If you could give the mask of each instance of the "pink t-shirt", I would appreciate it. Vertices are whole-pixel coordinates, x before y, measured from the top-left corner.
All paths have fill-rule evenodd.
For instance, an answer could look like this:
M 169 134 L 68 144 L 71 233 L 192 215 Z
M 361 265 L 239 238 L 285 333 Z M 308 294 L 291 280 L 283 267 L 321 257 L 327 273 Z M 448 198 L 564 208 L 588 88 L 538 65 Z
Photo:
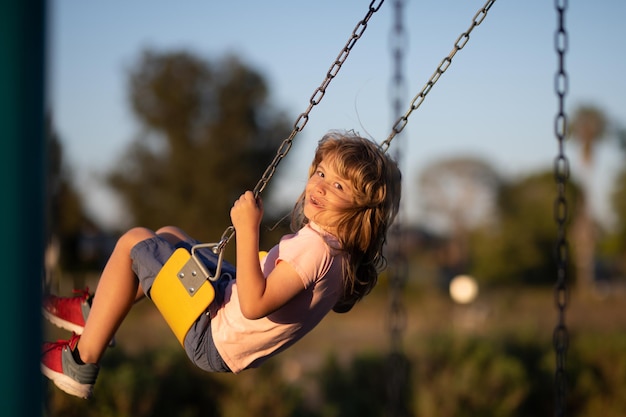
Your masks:
M 295 269 L 302 280 L 305 289 L 277 311 L 263 318 L 255 320 L 246 319 L 241 312 L 237 291 L 237 284 L 235 279 L 226 289 L 224 305 L 216 313 L 211 322 L 212 335 L 216 347 L 225 362 L 234 373 L 258 366 L 267 359 L 292 345 L 315 327 L 337 302 L 342 291 L 342 262 L 345 257 L 343 253 L 332 248 L 340 247 L 336 237 L 322 231 L 316 224 L 309 224 L 294 234 L 284 236 L 278 244 L 272 248 L 261 262 L 263 272 L 266 278 L 280 261 L 287 262 Z

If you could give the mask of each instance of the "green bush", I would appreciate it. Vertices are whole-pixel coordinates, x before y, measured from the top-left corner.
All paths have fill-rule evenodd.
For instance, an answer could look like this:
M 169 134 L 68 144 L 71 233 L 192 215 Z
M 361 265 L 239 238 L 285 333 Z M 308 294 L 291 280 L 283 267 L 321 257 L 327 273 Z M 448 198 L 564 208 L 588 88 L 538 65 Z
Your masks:
M 626 416 L 626 335 L 617 333 L 609 336 L 605 335 L 582 337 L 577 337 L 571 347 L 570 362 L 573 369 L 571 381 L 570 396 L 572 408 L 581 411 L 577 415 L 583 417 L 621 417 Z

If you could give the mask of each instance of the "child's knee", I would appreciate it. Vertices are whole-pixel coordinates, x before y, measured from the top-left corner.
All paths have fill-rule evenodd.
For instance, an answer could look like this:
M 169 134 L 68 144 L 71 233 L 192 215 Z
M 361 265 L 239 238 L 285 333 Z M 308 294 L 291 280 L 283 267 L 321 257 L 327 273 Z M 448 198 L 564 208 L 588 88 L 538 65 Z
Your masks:
M 164 226 L 157 230 L 156 233 L 159 236 L 165 239 L 172 244 L 176 244 L 181 241 L 192 241 L 191 237 L 186 234 L 183 230 L 175 226 Z
M 155 232 L 149 229 L 141 227 L 134 227 L 123 234 L 118 240 L 118 244 L 120 244 L 131 248 L 141 241 L 151 238 L 156 236 Z
M 156 231 L 157 236 L 158 235 L 163 234 L 169 234 L 176 235 L 181 233 L 182 232 L 180 228 L 173 226 L 164 226 L 160 228 Z

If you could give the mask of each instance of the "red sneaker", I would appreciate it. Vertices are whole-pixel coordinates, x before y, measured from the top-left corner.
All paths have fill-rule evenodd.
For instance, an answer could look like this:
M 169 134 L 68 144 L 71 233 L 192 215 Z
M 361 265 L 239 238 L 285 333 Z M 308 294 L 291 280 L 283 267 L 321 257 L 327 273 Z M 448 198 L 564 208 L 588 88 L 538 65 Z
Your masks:
M 71 297 L 60 297 L 53 295 L 44 296 L 42 310 L 43 316 L 53 324 L 61 328 L 72 332 L 78 335 L 82 334 L 85 324 L 90 312 L 93 295 L 89 291 L 87 286 L 85 289 L 76 289 L 72 292 L 78 295 Z M 116 343 L 114 336 L 108 346 L 113 347 Z
M 99 370 L 99 366 L 95 364 L 78 364 L 71 353 L 78 343 L 80 336 L 73 334 L 70 340 L 62 340 L 55 342 L 47 342 L 43 344 L 41 360 L 40 364 L 42 373 L 48 378 L 53 381 L 56 386 L 68 394 L 87 399 L 93 395 L 93 389 Z
M 43 314 L 45 318 L 58 327 L 75 333 L 79 335 L 82 334 L 91 306 L 91 296 L 88 287 L 83 290 L 73 290 L 76 295 L 72 297 L 60 297 L 53 295 L 48 295 L 44 297 L 43 304 Z

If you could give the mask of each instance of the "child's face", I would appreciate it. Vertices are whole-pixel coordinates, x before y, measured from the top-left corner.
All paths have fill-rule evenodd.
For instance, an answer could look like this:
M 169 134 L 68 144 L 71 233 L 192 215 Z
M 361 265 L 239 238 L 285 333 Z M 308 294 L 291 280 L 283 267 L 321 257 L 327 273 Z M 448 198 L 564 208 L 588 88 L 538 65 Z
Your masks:
M 318 165 L 315 171 L 308 181 L 305 188 L 304 216 L 313 221 L 330 232 L 334 232 L 334 226 L 337 216 L 344 210 L 353 206 L 354 202 L 353 198 L 354 192 L 351 182 L 339 175 L 335 167 L 334 158 L 325 158 Z

